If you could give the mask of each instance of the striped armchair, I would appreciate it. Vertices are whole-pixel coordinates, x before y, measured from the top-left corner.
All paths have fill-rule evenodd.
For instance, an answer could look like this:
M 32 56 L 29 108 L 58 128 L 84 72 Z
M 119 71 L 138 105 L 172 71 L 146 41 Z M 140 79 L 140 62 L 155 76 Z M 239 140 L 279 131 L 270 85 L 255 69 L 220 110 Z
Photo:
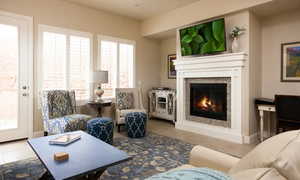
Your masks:
M 87 115 L 80 114 L 76 114 L 76 110 L 75 91 L 55 90 L 51 90 L 49 91 L 43 91 L 41 99 L 42 107 L 42 114 L 43 118 L 44 130 L 45 134 L 58 134 L 72 131 L 81 130 L 86 131 L 87 121 L 91 119 L 91 117 Z

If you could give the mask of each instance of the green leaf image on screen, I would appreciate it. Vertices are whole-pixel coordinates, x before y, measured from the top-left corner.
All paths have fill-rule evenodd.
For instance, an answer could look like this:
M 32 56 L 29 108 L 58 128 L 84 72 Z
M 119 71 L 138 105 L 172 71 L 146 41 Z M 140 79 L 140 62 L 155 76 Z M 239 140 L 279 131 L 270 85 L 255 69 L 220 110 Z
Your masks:
M 212 54 L 214 53 L 226 51 L 225 27 L 225 24 L 224 19 L 219 19 L 214 21 L 202 24 L 197 25 L 180 30 L 181 52 L 182 56 L 201 55 Z

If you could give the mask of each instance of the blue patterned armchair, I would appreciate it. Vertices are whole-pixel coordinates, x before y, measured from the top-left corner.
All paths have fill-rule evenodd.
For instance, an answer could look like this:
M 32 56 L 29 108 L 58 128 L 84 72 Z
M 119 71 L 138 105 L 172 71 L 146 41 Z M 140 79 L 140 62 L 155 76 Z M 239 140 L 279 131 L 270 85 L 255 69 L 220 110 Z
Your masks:
M 48 91 L 43 91 L 41 99 L 42 105 L 42 112 L 44 128 L 45 134 L 58 134 L 66 132 L 81 130 L 86 131 L 87 125 L 87 121 L 91 119 L 91 116 L 80 114 L 76 114 L 76 110 L 75 91 L 55 90 Z

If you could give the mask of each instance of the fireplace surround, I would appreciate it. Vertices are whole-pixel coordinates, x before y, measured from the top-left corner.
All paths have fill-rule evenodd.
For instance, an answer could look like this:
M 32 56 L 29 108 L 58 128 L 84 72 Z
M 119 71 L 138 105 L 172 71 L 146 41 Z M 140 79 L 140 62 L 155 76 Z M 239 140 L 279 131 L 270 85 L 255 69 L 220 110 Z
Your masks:
M 184 58 L 180 57 L 175 61 L 175 65 L 177 73 L 177 121 L 175 126 L 176 128 L 209 136 L 226 140 L 242 144 L 245 143 L 249 143 L 251 137 L 248 136 L 244 126 L 249 124 L 249 106 L 250 102 L 247 95 L 247 88 L 249 84 L 249 80 L 247 74 L 247 55 L 243 53 L 232 53 L 226 54 L 212 56 L 196 57 Z M 226 113 L 224 113 L 219 117 L 213 117 L 207 114 L 203 116 L 195 115 L 190 106 L 192 102 L 190 98 L 191 89 L 190 88 L 194 84 L 196 86 L 200 84 L 220 84 L 219 87 L 226 85 Z M 206 99 L 206 105 L 220 102 L 210 102 Z M 224 94 L 221 99 L 225 99 Z M 212 110 L 213 106 L 209 108 Z M 222 109 L 225 111 L 223 106 Z
M 213 77 L 211 78 L 196 78 L 186 79 L 186 111 L 187 109 L 186 118 L 187 120 L 199 122 L 212 125 L 226 127 L 230 127 L 231 121 L 231 100 L 230 96 L 231 92 L 231 78 L 217 78 Z

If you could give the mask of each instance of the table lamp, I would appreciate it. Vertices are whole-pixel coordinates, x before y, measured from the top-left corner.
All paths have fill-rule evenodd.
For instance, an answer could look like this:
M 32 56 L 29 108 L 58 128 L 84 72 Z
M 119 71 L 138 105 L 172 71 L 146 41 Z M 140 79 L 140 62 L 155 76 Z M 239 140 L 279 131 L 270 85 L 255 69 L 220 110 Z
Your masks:
M 94 91 L 94 93 L 96 97 L 95 101 L 99 101 L 98 102 L 102 100 L 101 97 L 104 93 L 104 91 L 105 90 L 101 89 L 101 84 L 106 83 L 108 83 L 108 71 L 96 71 L 91 74 L 91 79 L 93 84 L 97 84 L 97 86 Z

